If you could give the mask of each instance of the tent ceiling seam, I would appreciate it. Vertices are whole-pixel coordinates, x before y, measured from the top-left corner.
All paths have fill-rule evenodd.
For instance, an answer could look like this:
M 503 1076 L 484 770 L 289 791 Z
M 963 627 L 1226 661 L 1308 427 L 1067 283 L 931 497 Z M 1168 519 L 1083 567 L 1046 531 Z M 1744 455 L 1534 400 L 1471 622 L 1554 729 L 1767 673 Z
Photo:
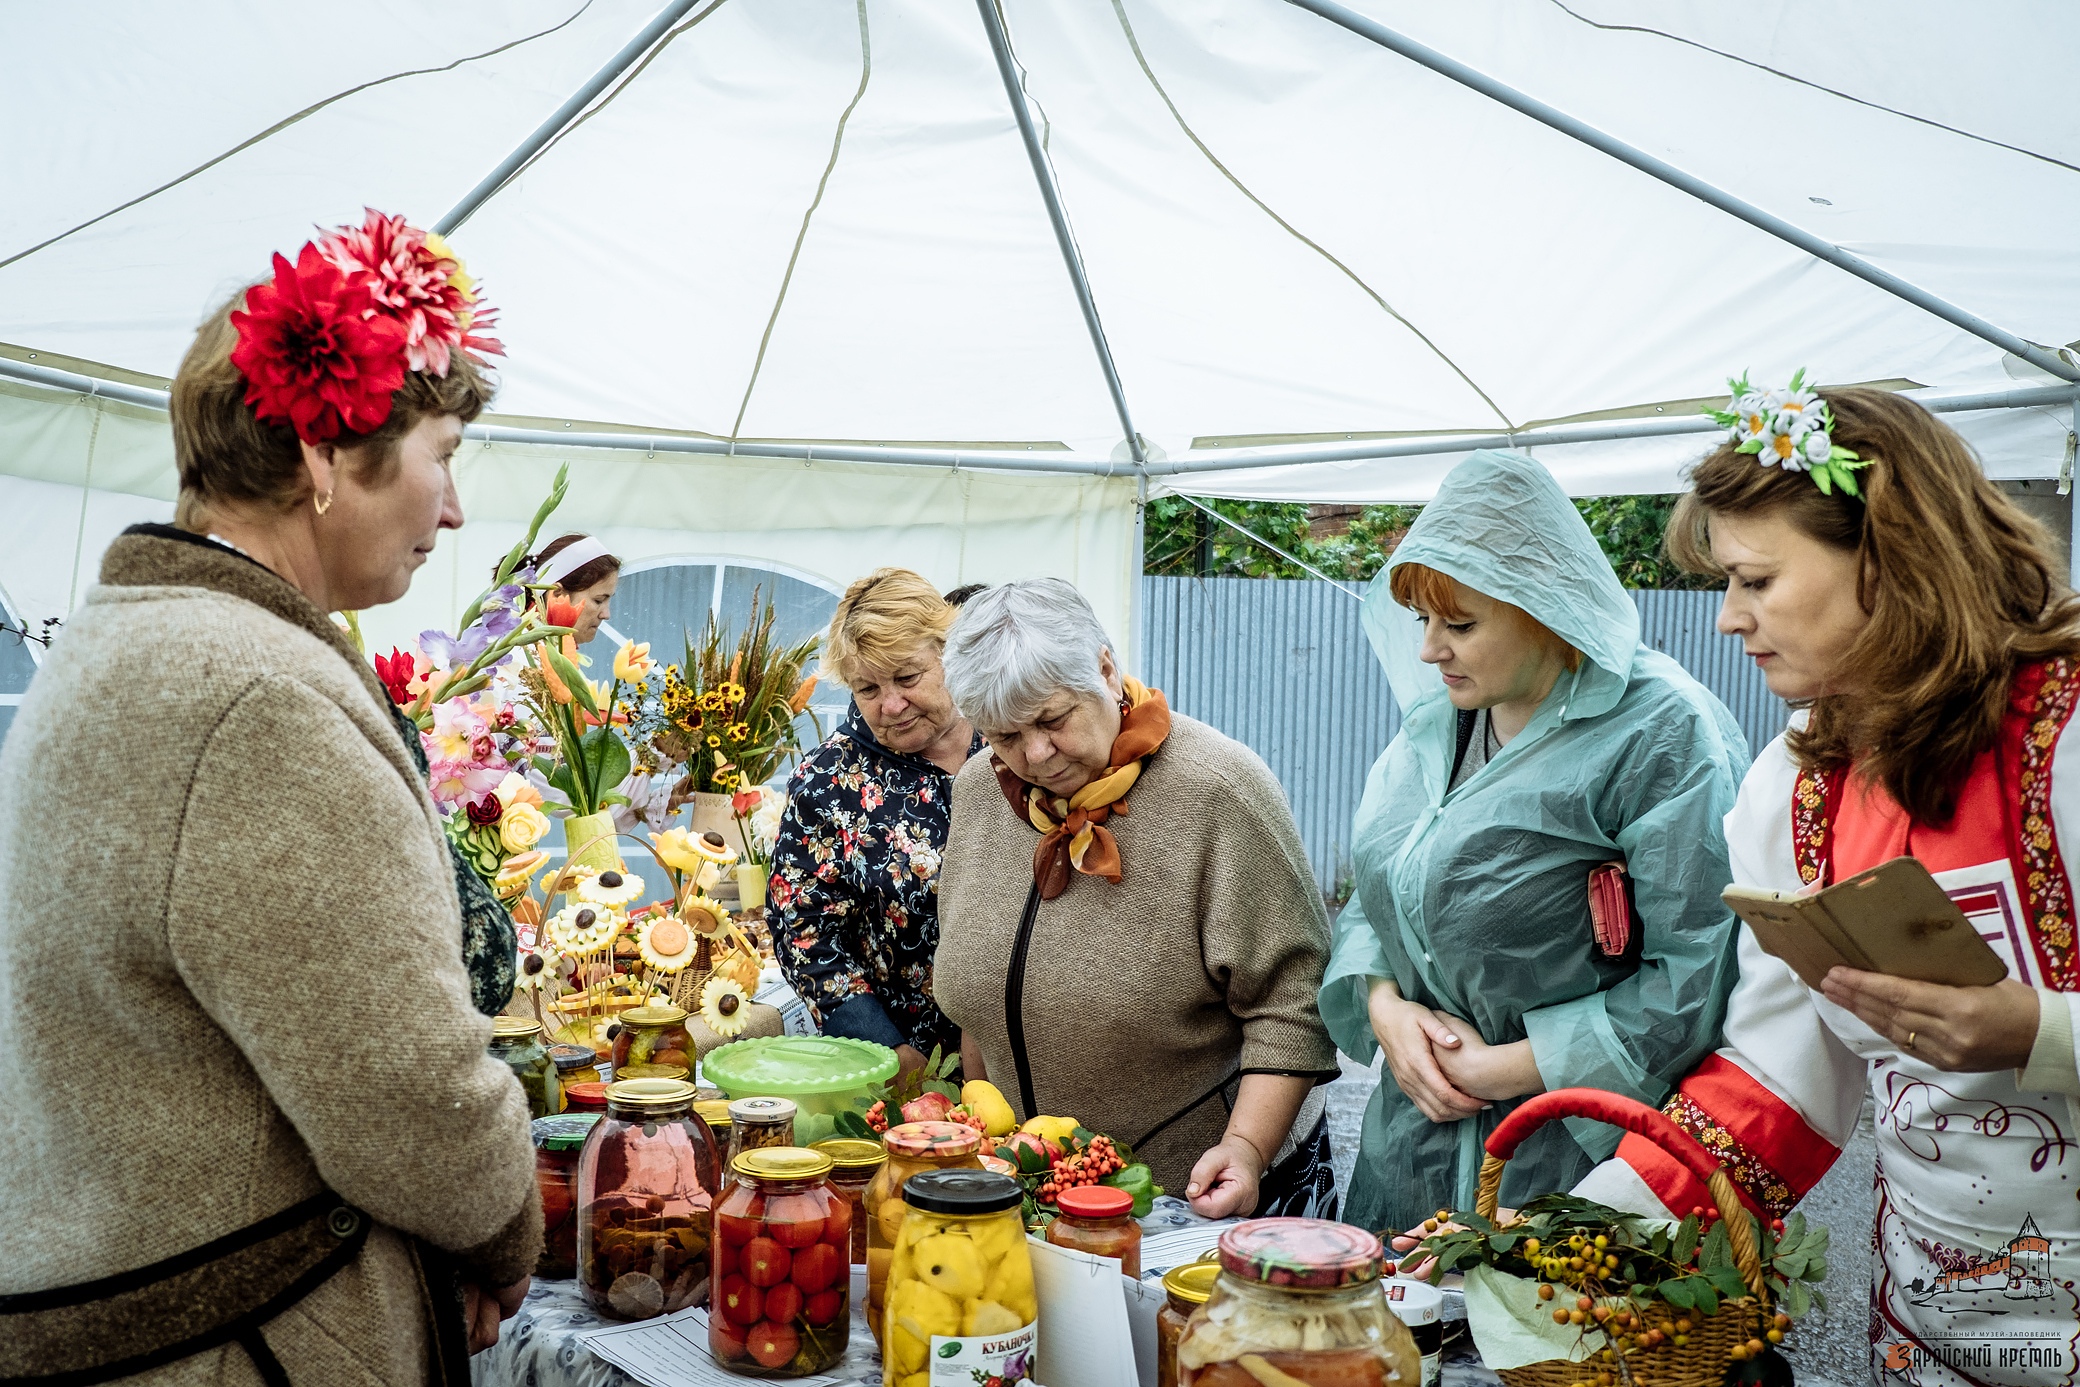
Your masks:
M 2002 327 L 1797 225 L 1503 82 L 1412 39 L 1335 0 L 1285 0 L 1294 5 L 1599 152 L 1786 243 L 2000 349 L 2061 380 L 2080 383 L 2080 364 Z
M 1848 93 L 1689 38 L 1647 26 L 1599 22 L 1572 9 L 1562 0 L 1549 0 L 1553 5 L 1580 23 L 1606 32 L 1630 32 L 1653 36 L 1687 46 L 1849 102 L 1992 146 L 2005 149 L 2071 171 L 2080 172 L 2080 166 L 2031 149 L 1982 135 Z
M 498 191 L 517 182 L 570 135 L 609 106 L 678 38 L 705 20 L 725 4 L 728 0 L 715 0 L 708 8 L 686 20 L 666 34 L 630 69 L 615 82 L 612 90 L 606 93 L 556 134 L 508 177 Z
M 977 0 L 977 5 L 1012 112 L 1094 350 L 1123 433 L 1123 444 L 1135 468 L 1146 467 L 1147 457 L 1143 439 L 1135 427 L 1106 331 L 1097 309 L 1080 246 L 1069 223 L 1049 153 L 1034 126 L 1026 91 L 1027 71 L 1015 55 L 1000 0 Z
M 733 445 L 740 437 L 742 424 L 759 377 L 767 350 L 814 216 L 824 197 L 829 180 L 840 157 L 849 119 L 864 98 L 871 78 L 871 54 L 869 24 L 865 0 L 856 0 L 861 56 L 861 74 L 856 92 L 838 120 L 830 153 L 813 198 L 805 212 L 768 321 L 765 327 L 737 415 L 731 427 L 729 439 Z
M 585 0 L 576 11 L 556 25 L 477 54 L 469 55 L 440 67 L 410 70 L 371 80 L 328 97 L 297 112 L 200 165 L 163 184 L 0 261 L 0 270 L 192 179 L 324 109 L 357 94 L 391 82 L 450 71 L 462 65 L 486 59 L 555 33 L 576 21 L 590 8 L 594 0 Z
M 1507 430 L 1516 425 L 1488 393 L 1449 355 L 1342 260 L 1297 228 L 1256 194 L 1215 154 L 1182 115 L 1145 56 L 1121 0 L 1112 0 L 1112 6 L 1139 67 L 1182 131 L 1203 156 L 1229 183 L 1280 227 L 1342 273 L 1390 317 L 1403 326 L 1483 400 Z

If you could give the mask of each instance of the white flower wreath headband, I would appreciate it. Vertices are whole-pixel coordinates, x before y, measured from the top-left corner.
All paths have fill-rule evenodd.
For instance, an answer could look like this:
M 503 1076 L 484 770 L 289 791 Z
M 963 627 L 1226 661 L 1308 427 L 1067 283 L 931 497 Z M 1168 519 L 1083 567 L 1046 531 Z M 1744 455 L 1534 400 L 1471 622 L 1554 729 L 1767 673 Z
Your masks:
M 1728 409 L 1702 411 L 1727 428 L 1740 453 L 1754 454 L 1761 465 L 1808 472 L 1823 494 L 1831 494 L 1837 486 L 1844 494 L 1861 499 L 1854 473 L 1870 464 L 1852 451 L 1832 442 L 1834 422 L 1830 408 L 1815 390 L 1805 388 L 1803 368 L 1792 376 L 1787 389 L 1763 391 L 1751 386 L 1746 376 L 1728 382 L 1732 393 Z

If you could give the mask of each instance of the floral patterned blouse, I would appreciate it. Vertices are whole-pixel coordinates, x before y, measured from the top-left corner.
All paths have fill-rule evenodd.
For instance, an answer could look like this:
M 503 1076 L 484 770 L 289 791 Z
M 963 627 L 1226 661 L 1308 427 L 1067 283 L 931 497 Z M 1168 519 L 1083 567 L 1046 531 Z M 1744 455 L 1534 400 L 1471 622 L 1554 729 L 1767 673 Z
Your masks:
M 937 877 L 949 826 L 953 775 L 923 757 L 894 753 L 879 745 L 854 708 L 835 732 L 801 762 L 789 780 L 789 798 L 772 855 L 767 903 L 777 961 L 824 1031 L 892 1045 L 906 1041 L 928 1055 L 935 1044 L 954 1052 L 960 1036 L 932 999 L 932 966 L 939 940 Z M 970 756 L 984 744 L 976 737 Z

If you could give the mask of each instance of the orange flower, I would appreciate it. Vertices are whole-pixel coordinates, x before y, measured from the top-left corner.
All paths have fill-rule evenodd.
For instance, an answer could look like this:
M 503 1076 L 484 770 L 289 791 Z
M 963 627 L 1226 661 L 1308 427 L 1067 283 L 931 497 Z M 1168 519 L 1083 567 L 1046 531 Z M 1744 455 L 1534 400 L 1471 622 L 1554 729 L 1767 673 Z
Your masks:
M 549 624 L 561 627 L 571 627 L 576 626 L 579 612 L 578 605 L 566 598 L 552 594 L 546 598 L 545 611 Z
M 555 670 L 551 662 L 537 648 L 537 663 L 552 698 L 559 704 L 568 705 L 572 703 L 572 694 Z

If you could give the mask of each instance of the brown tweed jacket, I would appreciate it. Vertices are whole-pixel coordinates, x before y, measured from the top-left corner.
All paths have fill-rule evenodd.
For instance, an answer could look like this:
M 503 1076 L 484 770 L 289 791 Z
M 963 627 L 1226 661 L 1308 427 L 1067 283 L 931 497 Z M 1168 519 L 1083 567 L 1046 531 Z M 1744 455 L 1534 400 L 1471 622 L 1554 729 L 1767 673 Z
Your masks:
M 171 539 L 128 535 L 110 547 L 101 576 L 39 670 L 0 752 L 0 1052 L 12 1056 L 0 1126 L 0 1294 L 63 1286 L 143 1266 L 246 1226 L 330 1186 L 378 1225 L 355 1261 L 263 1330 L 295 1387 L 421 1383 L 428 1377 L 428 1294 L 411 1238 L 457 1253 L 473 1276 L 502 1285 L 531 1270 L 541 1241 L 524 1099 L 508 1070 L 485 1054 L 491 1022 L 475 1010 L 459 952 L 460 908 L 436 816 L 372 675 L 325 616 L 289 584 L 234 554 Z M 239 1384 L 259 1380 L 241 1348 L 196 1354 L 135 1380 Z
M 937 1001 L 981 1051 L 990 1079 L 1027 1118 L 1018 1072 L 1022 1053 L 1039 1113 L 1080 1118 L 1087 1127 L 1133 1143 L 1167 1190 L 1181 1197 L 1191 1166 L 1224 1132 L 1228 1113 L 1219 1091 L 1240 1072 L 1263 1071 L 1335 1077 L 1337 1056 L 1315 1005 L 1330 948 L 1327 918 L 1281 786 L 1255 753 L 1201 722 L 1173 712 L 1171 732 L 1128 797 L 1129 814 L 1108 820 L 1122 856 L 1122 883 L 1074 873 L 1063 896 L 1038 904 L 1023 954 L 1022 987 L 1014 977 L 1038 834 L 1009 807 L 985 752 L 968 762 L 955 781 L 951 825 L 940 878 L 941 939 L 932 982 Z M 1007 1019 L 1017 1013 L 1024 1045 L 1015 1044 Z

